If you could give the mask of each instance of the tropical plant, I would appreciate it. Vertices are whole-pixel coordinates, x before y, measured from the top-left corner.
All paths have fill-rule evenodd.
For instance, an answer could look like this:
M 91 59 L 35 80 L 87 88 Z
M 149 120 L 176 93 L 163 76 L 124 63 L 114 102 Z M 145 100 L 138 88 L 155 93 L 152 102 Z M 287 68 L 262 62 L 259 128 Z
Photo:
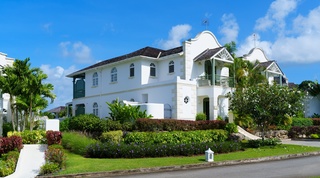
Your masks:
M 110 119 L 116 121 L 120 121 L 120 123 L 131 122 L 131 123 L 135 123 L 136 119 L 141 118 L 150 118 L 153 116 L 146 113 L 146 110 L 142 111 L 140 110 L 140 106 L 134 106 L 127 104 L 129 105 L 119 102 L 119 100 L 117 98 L 113 103 L 109 103 L 107 102 L 110 111 L 108 119 Z

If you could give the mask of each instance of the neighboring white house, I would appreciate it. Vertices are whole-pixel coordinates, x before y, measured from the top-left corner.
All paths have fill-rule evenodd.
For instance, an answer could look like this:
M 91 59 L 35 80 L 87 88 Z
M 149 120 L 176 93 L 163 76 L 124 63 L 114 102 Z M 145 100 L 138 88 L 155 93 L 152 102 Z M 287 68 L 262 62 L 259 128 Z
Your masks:
M 266 56 L 263 50 L 259 48 L 252 48 L 249 53 L 244 55 L 242 59 L 247 60 L 253 63 L 257 62 L 256 61 L 260 62 L 256 65 L 256 67 L 260 66 L 264 69 L 263 73 L 267 79 L 270 84 L 276 83 L 281 85 L 283 86 L 287 86 L 288 84 L 288 80 L 287 78 L 278 65 L 275 60 L 269 60 Z
M 11 119 L 10 104 L 9 99 L 10 101 L 10 95 L 6 93 L 2 93 L 0 90 L 0 110 L 2 110 L 3 118 L 6 121 L 10 121 Z M 4 75 L 2 73 L 3 68 L 7 66 L 12 66 L 14 61 L 14 59 L 9 57 L 7 57 L 7 54 L 0 52 L 0 75 Z M 0 85 L 0 89 L 1 91 L 1 87 Z M 1 101 L 2 99 L 2 103 Z
M 124 102 L 139 105 L 156 118 L 167 118 L 189 120 L 195 120 L 196 114 L 202 112 L 206 114 L 208 119 L 213 120 L 219 116 L 224 117 L 228 116 L 229 101 L 225 94 L 233 90 L 234 80 L 233 76 L 229 76 L 229 68 L 225 67 L 227 62 L 233 64 L 233 58 L 225 48 L 220 45 L 214 34 L 208 31 L 203 31 L 194 38 L 188 40 L 183 42 L 182 46 L 167 50 L 148 47 L 143 48 L 128 54 L 106 60 L 87 67 L 66 76 L 73 79 L 73 115 L 77 115 L 85 113 L 92 113 L 102 118 L 109 116 L 109 110 L 106 102 L 110 103 L 117 99 Z

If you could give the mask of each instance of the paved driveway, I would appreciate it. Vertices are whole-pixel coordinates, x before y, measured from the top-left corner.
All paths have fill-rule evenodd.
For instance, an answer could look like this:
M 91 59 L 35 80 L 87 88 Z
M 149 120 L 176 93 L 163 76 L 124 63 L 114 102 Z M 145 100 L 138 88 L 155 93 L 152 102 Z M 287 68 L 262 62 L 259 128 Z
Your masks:
M 285 144 L 301 145 L 308 146 L 320 147 L 320 140 L 297 140 L 285 139 L 287 140 L 282 140 L 282 143 Z

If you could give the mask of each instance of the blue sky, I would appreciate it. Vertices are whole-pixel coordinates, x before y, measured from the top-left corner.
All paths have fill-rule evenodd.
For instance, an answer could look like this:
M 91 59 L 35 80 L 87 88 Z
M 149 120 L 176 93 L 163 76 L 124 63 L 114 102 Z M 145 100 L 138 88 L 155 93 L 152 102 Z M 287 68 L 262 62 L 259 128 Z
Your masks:
M 243 1 L 231 0 L 170 0 L 155 1 L 145 0 L 126 1 L 116 0 L 66 0 L 48 0 L 44 1 L 36 0 L 25 1 L 21 0 L 0 0 L 0 52 L 6 53 L 10 57 L 22 60 L 30 56 L 32 67 L 39 67 L 50 76 L 47 81 L 54 84 L 57 97 L 54 103 L 49 105 L 49 109 L 62 105 L 72 100 L 72 81 L 64 76 L 99 61 L 128 53 L 147 46 L 165 49 L 180 46 L 182 41 L 194 37 L 203 30 L 210 30 L 215 34 L 221 45 L 234 40 L 237 44 L 237 55 L 241 56 L 254 47 L 254 41 L 253 34 L 256 34 L 256 46 L 262 48 L 270 60 L 276 60 L 290 81 L 299 84 L 305 80 L 320 80 L 320 0 L 247 0 Z M 203 19 L 210 21 L 208 26 L 202 24 Z

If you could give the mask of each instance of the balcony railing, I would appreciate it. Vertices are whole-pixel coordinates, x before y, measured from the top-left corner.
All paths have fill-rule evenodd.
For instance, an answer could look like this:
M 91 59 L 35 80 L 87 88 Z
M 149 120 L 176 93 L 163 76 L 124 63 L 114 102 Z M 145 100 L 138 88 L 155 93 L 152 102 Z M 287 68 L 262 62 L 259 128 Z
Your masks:
M 206 75 L 204 76 L 199 76 L 198 81 L 197 79 L 198 85 L 199 86 L 211 86 L 211 85 L 227 87 L 234 87 L 234 79 L 233 77 L 229 77 L 217 75 L 214 76 L 214 81 L 213 83 L 213 79 L 212 75 Z

